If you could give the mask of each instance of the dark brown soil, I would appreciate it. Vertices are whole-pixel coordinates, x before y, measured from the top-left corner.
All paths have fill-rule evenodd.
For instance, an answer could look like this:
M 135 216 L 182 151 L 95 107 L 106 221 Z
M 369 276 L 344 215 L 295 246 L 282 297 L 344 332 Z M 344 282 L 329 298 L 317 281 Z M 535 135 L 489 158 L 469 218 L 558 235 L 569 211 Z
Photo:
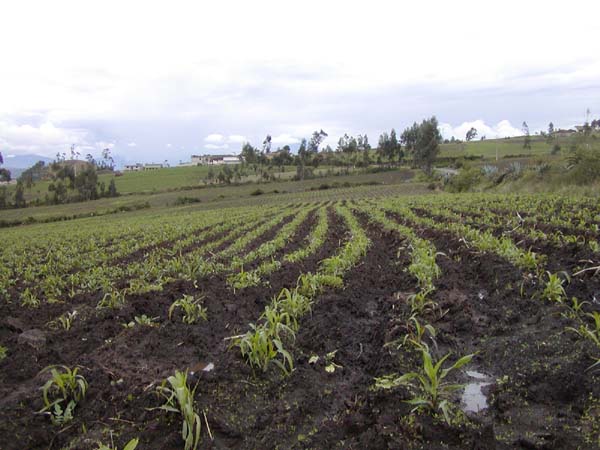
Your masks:
M 0 363 L 0 449 L 94 449 L 96 441 L 110 442 L 108 430 L 112 430 L 120 449 L 131 437 L 140 437 L 140 449 L 182 449 L 179 416 L 152 409 L 162 404 L 154 388 L 176 370 L 192 370 L 198 383 L 196 399 L 212 430 L 213 441 L 204 426 L 202 448 L 227 449 L 389 449 L 552 449 L 597 448 L 600 406 L 589 399 L 600 397 L 599 377 L 586 371 L 595 349 L 565 329 L 572 321 L 561 316 L 562 307 L 531 298 L 538 288 L 528 281 L 521 296 L 522 273 L 500 258 L 473 250 L 449 234 L 416 227 L 419 236 L 431 240 L 443 254 L 436 259 L 444 272 L 432 297 L 441 308 L 423 317 L 439 330 L 433 350 L 437 358 L 451 350 L 450 361 L 470 352 L 478 352 L 469 368 L 487 374 L 493 382 L 486 389 L 490 408 L 451 425 L 422 412 L 411 417 L 408 390 L 373 391 L 374 378 L 394 372 L 404 373 L 419 368 L 421 355 L 404 347 L 401 351 L 385 344 L 402 337 L 408 315 L 407 296 L 415 292 L 416 281 L 406 272 L 411 257 L 399 234 L 387 232 L 358 215 L 372 243 L 365 258 L 345 276 L 345 289 L 328 291 L 318 297 L 312 314 L 302 319 L 293 351 L 296 365 L 291 377 L 284 378 L 277 372 L 253 373 L 225 338 L 245 332 L 280 288 L 294 285 L 300 273 L 317 270 L 319 261 L 333 254 L 349 237 L 344 224 L 329 208 L 330 228 L 325 245 L 314 255 L 297 264 L 287 264 L 268 278 L 268 285 L 244 289 L 236 293 L 226 287 L 225 275 L 166 285 L 162 292 L 129 297 L 123 309 L 96 311 L 94 296 L 79 299 L 67 308 L 79 311 L 71 331 L 51 331 L 45 324 L 66 310 L 66 305 L 45 305 L 37 310 L 27 310 L 15 304 L 0 304 L 0 341 L 9 348 L 8 357 Z M 87 398 L 77 407 L 74 420 L 62 429 L 52 426 L 46 417 L 34 413 L 43 407 L 39 388 L 46 379 L 38 371 L 51 364 L 79 365 L 90 386 Z M 185 294 L 203 296 L 209 320 L 191 326 L 168 320 L 167 311 L 172 302 Z M 38 350 L 18 342 L 20 332 L 34 328 L 43 329 L 48 340 Z M 310 214 L 284 252 L 300 247 L 314 225 L 315 216 Z M 121 325 L 142 314 L 157 318 L 158 326 L 125 328 Z M 332 373 L 325 372 L 325 356 L 333 351 L 337 369 Z M 463 370 L 451 376 L 453 382 L 468 382 Z M 212 372 L 201 371 L 209 363 L 215 364 Z M 320 359 L 312 365 L 308 359 L 316 355 Z

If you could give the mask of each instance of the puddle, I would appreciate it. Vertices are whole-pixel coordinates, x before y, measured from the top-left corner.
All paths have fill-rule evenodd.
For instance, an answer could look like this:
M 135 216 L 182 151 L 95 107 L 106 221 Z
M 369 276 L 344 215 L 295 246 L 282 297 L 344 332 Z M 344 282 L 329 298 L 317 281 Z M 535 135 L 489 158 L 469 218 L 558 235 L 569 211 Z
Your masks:
M 478 413 L 488 407 L 486 395 L 482 392 L 482 388 L 491 384 L 490 377 L 484 374 L 474 371 L 466 371 L 467 376 L 472 379 L 480 381 L 473 381 L 466 384 L 461 399 L 461 406 L 464 412 Z

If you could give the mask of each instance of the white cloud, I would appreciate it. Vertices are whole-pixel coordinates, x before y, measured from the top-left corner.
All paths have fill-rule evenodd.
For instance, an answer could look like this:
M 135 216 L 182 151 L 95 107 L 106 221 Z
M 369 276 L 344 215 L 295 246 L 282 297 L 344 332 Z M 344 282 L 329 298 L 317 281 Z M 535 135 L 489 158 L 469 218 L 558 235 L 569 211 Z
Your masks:
M 507 120 L 503 120 L 492 126 L 487 125 L 483 120 L 479 119 L 469 122 L 464 122 L 460 125 L 455 127 L 447 123 L 440 123 L 440 131 L 444 138 L 450 138 L 453 136 L 458 139 L 464 140 L 467 132 L 473 127 L 477 130 L 477 135 L 476 140 L 484 136 L 487 138 L 498 138 L 518 136 L 523 134 L 521 130 L 511 125 L 511 123 Z
M 214 143 L 219 143 L 223 141 L 224 140 L 224 136 L 220 134 L 211 134 L 207 136 L 204 139 L 205 142 Z
M 282 145 L 299 144 L 301 140 L 297 138 L 288 134 L 280 134 L 280 135 L 272 137 L 272 143 L 278 145 Z
M 87 133 L 85 130 L 77 129 L 60 128 L 49 122 L 44 122 L 38 126 L 29 125 L 29 124 L 22 125 L 0 120 L 0 144 L 2 147 L 20 154 L 29 153 L 34 153 L 47 156 L 53 156 L 59 151 L 66 152 L 72 144 L 79 146 L 86 144 Z
M 239 135 L 229 135 L 227 139 L 227 142 L 230 143 L 242 143 L 247 142 L 247 138 L 245 136 Z
M 228 144 L 224 144 L 220 145 L 212 144 L 209 143 L 204 145 L 204 148 L 209 149 L 227 149 L 229 148 Z
M 129 147 L 136 147 L 137 145 L 137 143 L 135 142 L 131 142 L 126 145 Z
M 167 144 L 166 145 L 167 148 L 171 148 L 172 146 L 173 145 L 169 143 Z

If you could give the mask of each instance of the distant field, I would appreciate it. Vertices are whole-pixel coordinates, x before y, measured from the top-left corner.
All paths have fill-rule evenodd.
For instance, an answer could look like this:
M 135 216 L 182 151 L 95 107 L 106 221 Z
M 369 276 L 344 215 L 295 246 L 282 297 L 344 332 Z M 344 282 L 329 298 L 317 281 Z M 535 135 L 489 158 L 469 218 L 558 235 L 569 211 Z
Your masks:
M 441 144 L 440 156 L 445 157 L 468 156 L 482 156 L 487 159 L 495 159 L 496 155 L 500 158 L 517 155 L 550 155 L 552 149 L 555 144 L 560 145 L 563 152 L 568 149 L 571 137 L 556 137 L 552 143 L 548 143 L 545 138 L 538 136 L 531 136 L 531 150 L 523 149 L 524 137 L 516 137 L 508 139 L 493 139 L 479 140 L 462 143 Z
M 119 208 L 134 208 L 147 202 L 151 208 L 162 208 L 175 205 L 178 199 L 183 198 L 199 200 L 192 205 L 196 207 L 216 206 L 224 204 L 240 205 L 249 201 L 256 202 L 263 202 L 270 198 L 284 198 L 291 194 L 306 192 L 313 196 L 325 191 L 329 197 L 341 189 L 318 189 L 326 185 L 333 187 L 334 183 L 342 187 L 368 183 L 376 183 L 382 186 L 366 186 L 370 188 L 386 187 L 392 185 L 405 184 L 415 173 L 407 168 L 393 171 L 370 174 L 359 174 L 344 176 L 333 176 L 302 181 L 274 182 L 262 184 L 252 184 L 221 186 L 202 186 L 195 189 L 179 191 L 123 195 L 116 198 L 106 198 L 93 201 L 60 205 L 32 207 L 0 211 L 0 219 L 8 222 L 21 221 L 32 218 L 38 221 L 51 220 L 66 216 L 85 216 L 93 214 L 103 215 Z M 417 192 L 425 190 L 423 184 L 417 184 L 415 188 L 409 188 Z M 255 195 L 257 190 L 261 191 L 262 195 Z

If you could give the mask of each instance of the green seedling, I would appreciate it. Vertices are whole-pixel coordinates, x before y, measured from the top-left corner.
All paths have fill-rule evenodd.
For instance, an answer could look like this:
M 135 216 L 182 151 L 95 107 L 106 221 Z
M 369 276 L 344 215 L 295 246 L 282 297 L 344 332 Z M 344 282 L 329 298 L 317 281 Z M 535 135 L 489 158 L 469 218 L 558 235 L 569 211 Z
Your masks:
M 139 439 L 137 438 L 133 438 L 135 439 L 132 439 L 124 446 L 122 450 L 135 450 L 137 447 L 139 443 Z M 112 433 L 111 436 L 111 445 L 109 446 L 103 444 L 99 444 L 99 446 L 96 450 L 118 450 L 118 449 L 114 444 L 114 442 L 112 442 Z
M 242 355 L 249 363 L 254 368 L 258 368 L 265 372 L 267 371 L 271 363 L 275 364 L 285 375 L 289 375 L 293 370 L 294 366 L 292 356 L 284 347 L 282 341 L 272 334 L 272 328 L 265 325 L 258 325 L 250 324 L 251 330 L 235 339 L 233 345 L 239 347 Z
M 8 349 L 5 347 L 0 345 L 0 362 L 6 358 L 7 356 Z
M 88 388 L 88 384 L 84 377 L 78 373 L 78 368 L 72 369 L 66 366 L 50 366 L 43 369 L 41 373 L 50 372 L 51 377 L 42 387 L 44 407 L 40 412 L 50 415 L 51 420 L 54 425 L 63 425 L 73 419 L 73 413 L 76 406 L 85 396 Z
M 565 282 L 558 274 L 553 274 L 547 271 L 547 280 L 544 289 L 542 293 L 542 298 L 548 300 L 555 302 L 562 303 L 566 296 L 566 292 L 563 286 Z
M 159 409 L 180 414 L 183 420 L 181 435 L 185 443 L 184 448 L 186 450 L 196 449 L 200 443 L 201 423 L 201 419 L 195 408 L 194 399 L 196 388 L 190 389 L 187 383 L 187 372 L 176 371 L 174 375 L 169 377 L 157 388 L 157 392 L 167 400 Z
M 193 324 L 201 319 L 207 321 L 207 310 L 202 303 L 202 298 L 193 299 L 195 298 L 190 295 L 184 295 L 183 298 L 176 301 L 170 306 L 168 314 L 170 320 L 172 319 L 172 315 L 176 308 L 181 308 L 183 312 L 183 316 L 182 321 L 187 324 Z
M 412 412 L 424 409 L 434 413 L 441 411 L 447 423 L 450 424 L 454 413 L 450 400 L 452 393 L 462 388 L 462 384 L 452 384 L 444 381 L 450 373 L 469 363 L 475 355 L 471 354 L 461 357 L 452 365 L 445 369 L 441 366 L 451 354 L 449 353 L 434 363 L 431 355 L 427 349 L 422 349 L 422 356 L 423 366 L 420 371 L 407 373 L 401 376 L 394 374 L 375 379 L 375 387 L 379 389 L 389 389 L 401 386 L 407 387 L 417 394 L 411 400 L 406 401 L 414 407 Z

